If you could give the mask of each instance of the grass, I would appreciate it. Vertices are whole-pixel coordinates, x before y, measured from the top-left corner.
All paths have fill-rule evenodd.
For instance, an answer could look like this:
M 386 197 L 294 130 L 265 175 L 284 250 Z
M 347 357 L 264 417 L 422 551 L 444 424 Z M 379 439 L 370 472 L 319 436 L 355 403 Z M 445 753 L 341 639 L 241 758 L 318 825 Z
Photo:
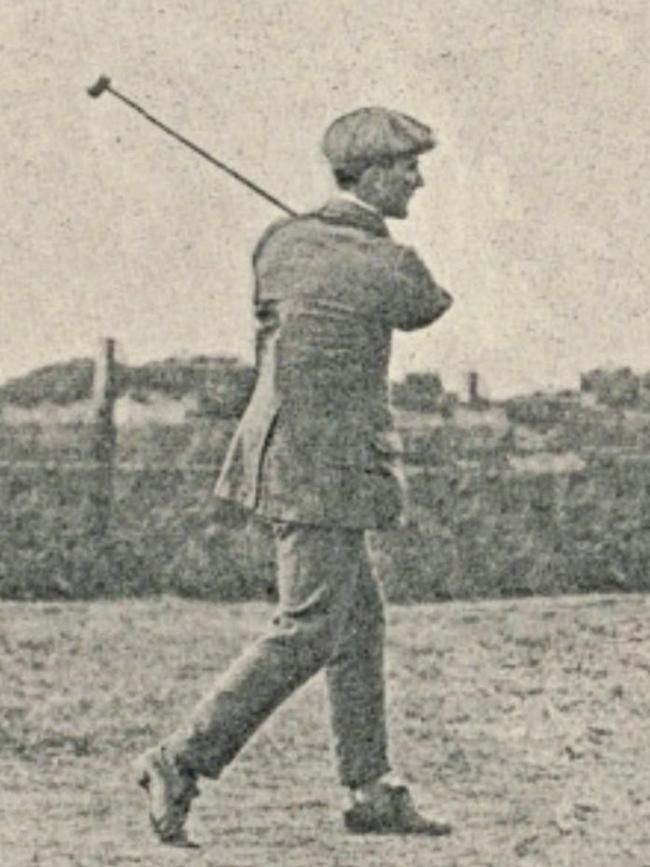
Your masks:
M 0 598 L 27 600 L 85 599 L 175 593 L 182 596 L 226 602 L 267 598 L 272 578 L 268 569 L 268 539 L 219 506 L 211 493 L 236 421 L 196 419 L 181 425 L 155 424 L 120 429 L 108 531 L 97 532 L 99 507 L 104 501 L 101 476 L 89 461 L 93 443 L 92 428 L 85 424 L 0 426 L 0 499 L 5 509 L 0 526 Z M 382 574 L 389 598 L 396 602 L 628 591 L 645 593 L 650 587 L 650 485 L 644 453 L 629 455 L 623 450 L 593 454 L 585 463 L 558 473 L 542 466 L 519 470 L 496 452 L 468 461 L 433 438 L 425 458 L 407 463 L 410 526 L 385 534 L 379 545 Z
M 143 803 L 129 780 L 129 762 L 139 751 L 176 726 L 219 670 L 263 627 L 270 609 L 263 603 L 217 605 L 173 598 L 64 603 L 3 603 L 0 607 L 0 659 L 3 687 L 0 697 L 0 759 L 2 766 L 0 849 L 5 867 L 28 865 L 102 867 L 137 864 L 158 867 L 189 863 L 209 867 L 338 867 L 399 865 L 461 867 L 650 866 L 649 677 L 650 600 L 643 595 L 624 595 L 452 603 L 389 608 L 388 676 L 393 754 L 422 804 L 451 817 L 457 833 L 443 841 L 350 839 L 341 832 L 338 817 L 338 791 L 329 758 L 321 681 L 317 677 L 266 725 L 218 783 L 205 783 L 191 818 L 191 831 L 204 847 L 191 856 L 151 844 Z

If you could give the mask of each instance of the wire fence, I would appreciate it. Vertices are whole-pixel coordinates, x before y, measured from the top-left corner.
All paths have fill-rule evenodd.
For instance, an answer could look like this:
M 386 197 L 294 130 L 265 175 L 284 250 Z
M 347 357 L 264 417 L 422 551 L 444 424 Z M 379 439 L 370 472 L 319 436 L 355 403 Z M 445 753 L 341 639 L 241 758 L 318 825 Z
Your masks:
M 0 527 L 0 596 L 18 598 L 172 592 L 217 599 L 266 598 L 272 590 L 272 547 L 264 527 L 246 522 L 241 515 L 220 509 L 211 494 L 219 463 L 175 460 L 172 454 L 166 462 L 159 459 L 114 461 L 109 501 L 97 500 L 107 494 L 101 466 L 91 462 L 24 461 L 0 463 L 0 500 L 4 512 Z M 595 463 L 578 472 L 529 474 L 492 466 L 409 467 L 407 522 L 372 540 L 376 561 L 390 598 L 405 601 L 492 596 L 650 589 L 650 473 L 648 460 Z M 97 521 L 97 509 L 106 520 Z
M 134 437 L 114 425 L 113 348 L 107 341 L 94 390 L 95 423 L 63 429 L 43 444 L 33 430 L 31 439 L 6 445 L 12 458 L 0 457 L 0 596 L 10 598 L 78 597 L 169 592 L 219 599 L 265 598 L 273 594 L 272 547 L 267 529 L 219 506 L 211 493 L 235 420 L 202 422 L 200 418 L 176 427 L 159 425 Z M 403 602 L 464 597 L 650 589 L 650 455 L 634 449 L 584 449 L 578 466 L 563 471 L 534 469 L 503 454 L 487 452 L 471 460 L 431 461 L 429 452 L 439 446 L 437 440 L 422 451 L 407 452 L 408 506 L 405 524 L 372 540 L 376 563 L 390 597 Z

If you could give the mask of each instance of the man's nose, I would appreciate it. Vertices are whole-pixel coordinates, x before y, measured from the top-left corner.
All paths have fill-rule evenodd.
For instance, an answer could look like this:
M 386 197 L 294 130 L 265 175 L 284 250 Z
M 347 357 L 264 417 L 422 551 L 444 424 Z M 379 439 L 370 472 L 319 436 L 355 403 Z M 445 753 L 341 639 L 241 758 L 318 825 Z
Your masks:
M 420 172 L 418 172 L 414 175 L 413 184 L 414 189 L 420 188 L 424 186 L 425 184 L 424 180 Z

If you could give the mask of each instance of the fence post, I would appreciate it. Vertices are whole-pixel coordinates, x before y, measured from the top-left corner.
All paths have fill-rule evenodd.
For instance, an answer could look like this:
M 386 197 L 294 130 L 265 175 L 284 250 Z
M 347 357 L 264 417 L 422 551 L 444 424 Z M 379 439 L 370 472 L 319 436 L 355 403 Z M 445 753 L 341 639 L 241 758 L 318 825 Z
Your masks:
M 115 356 L 115 340 L 111 338 L 102 339 L 101 349 L 96 362 L 93 386 L 93 425 L 92 458 L 94 465 L 94 481 L 91 506 L 91 528 L 95 537 L 99 540 L 104 538 L 109 527 L 113 494 L 113 478 L 117 435 L 114 417 L 114 407 L 117 394 L 117 372 Z

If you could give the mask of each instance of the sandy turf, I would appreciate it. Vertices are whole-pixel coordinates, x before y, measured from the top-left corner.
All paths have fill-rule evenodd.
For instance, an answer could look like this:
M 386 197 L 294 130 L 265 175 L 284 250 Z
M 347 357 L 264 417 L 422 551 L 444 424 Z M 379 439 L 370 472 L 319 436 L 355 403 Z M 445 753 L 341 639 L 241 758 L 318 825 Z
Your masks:
M 87 867 L 194 864 L 215 867 L 378 867 L 412 865 L 419 867 L 539 867 L 650 867 L 650 597 L 612 596 L 441 605 L 389 609 L 389 679 L 394 758 L 423 805 L 449 817 L 457 828 L 452 838 L 434 841 L 345 837 L 339 828 L 338 791 L 329 758 L 321 679 L 314 680 L 272 719 L 218 783 L 204 783 L 190 821 L 191 834 L 204 845 L 198 854 L 164 849 L 150 842 L 143 801 L 129 780 L 129 759 L 175 725 L 227 660 L 262 627 L 269 611 L 264 605 L 209 605 L 172 599 L 60 605 L 7 603 L 0 605 L 0 659 L 3 687 L 0 696 L 0 863 L 5 867 L 83 865 Z

